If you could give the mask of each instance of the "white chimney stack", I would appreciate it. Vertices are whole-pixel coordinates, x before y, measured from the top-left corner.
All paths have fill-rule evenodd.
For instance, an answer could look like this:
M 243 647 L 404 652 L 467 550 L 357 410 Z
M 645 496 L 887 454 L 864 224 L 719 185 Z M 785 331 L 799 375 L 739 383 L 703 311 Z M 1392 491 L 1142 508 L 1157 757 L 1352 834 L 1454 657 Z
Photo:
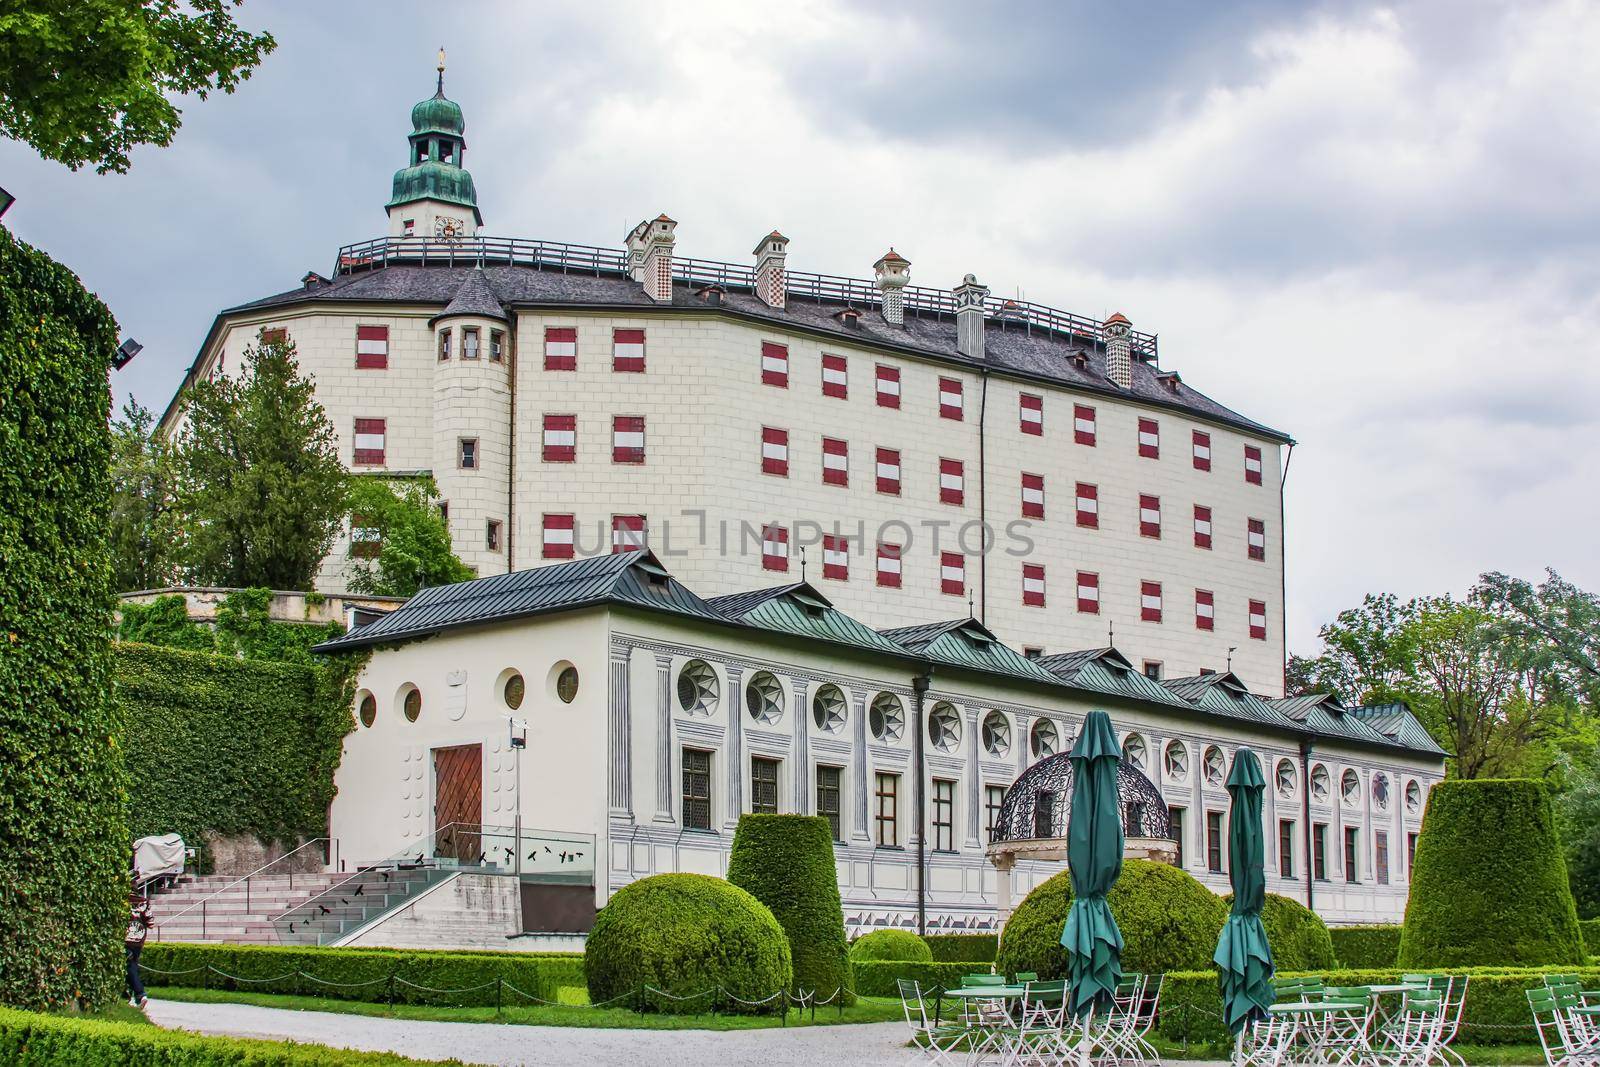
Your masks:
M 777 309 L 783 309 L 786 304 L 786 248 L 790 240 L 775 230 L 760 241 L 753 251 L 756 257 L 755 276 L 755 293 L 764 304 Z
M 642 284 L 647 295 L 653 300 L 663 303 L 670 302 L 672 290 L 672 263 L 676 222 L 663 213 L 655 219 L 642 222 L 631 231 L 627 238 L 628 266 L 630 277 Z
M 974 275 L 969 273 L 953 291 L 957 324 L 957 348 L 962 354 L 974 359 L 984 359 L 985 346 L 984 335 L 985 331 L 986 301 L 989 295 L 989 289 L 979 284 Z
M 1132 370 L 1132 360 L 1131 323 L 1121 312 L 1115 312 L 1105 320 L 1102 326 L 1106 355 L 1106 375 L 1109 380 L 1125 389 L 1131 388 Z
M 874 265 L 876 283 L 881 293 L 883 319 L 891 325 L 904 325 L 903 291 L 909 280 L 910 262 L 898 255 L 892 246 Z

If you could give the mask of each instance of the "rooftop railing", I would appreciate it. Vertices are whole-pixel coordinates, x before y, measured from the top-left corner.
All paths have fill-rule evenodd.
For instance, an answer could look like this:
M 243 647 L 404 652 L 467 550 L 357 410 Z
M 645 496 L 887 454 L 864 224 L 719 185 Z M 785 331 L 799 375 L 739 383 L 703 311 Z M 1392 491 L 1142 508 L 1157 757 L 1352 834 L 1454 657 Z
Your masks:
M 340 247 L 335 270 L 339 275 L 396 265 L 453 266 L 507 265 L 598 276 L 620 276 L 628 273 L 628 255 L 625 250 L 522 238 L 482 236 L 466 238 L 383 237 Z M 986 302 L 987 317 L 999 323 L 1014 324 L 1027 331 L 1038 329 L 1088 344 L 1103 341 L 1101 321 L 1039 304 L 991 295 Z M 788 297 L 857 305 L 864 310 L 878 306 L 882 295 L 873 280 L 789 270 L 785 274 Z M 719 285 L 728 289 L 755 290 L 755 271 L 753 266 L 674 256 L 673 279 L 694 286 Z M 943 319 L 955 316 L 955 301 L 951 291 L 908 285 L 903 291 L 903 306 L 908 314 Z M 1133 354 L 1151 363 L 1158 363 L 1158 335 L 1136 331 L 1132 333 Z

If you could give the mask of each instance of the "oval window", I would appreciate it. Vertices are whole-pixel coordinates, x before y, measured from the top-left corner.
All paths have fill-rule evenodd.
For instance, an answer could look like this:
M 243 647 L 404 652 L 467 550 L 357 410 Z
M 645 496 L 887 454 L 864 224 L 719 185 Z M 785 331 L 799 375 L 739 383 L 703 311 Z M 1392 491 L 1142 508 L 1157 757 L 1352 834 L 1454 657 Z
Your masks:
M 369 692 L 363 695 L 359 704 L 359 717 L 363 727 L 370 728 L 374 725 L 377 712 L 376 697 Z
M 1041 759 L 1055 754 L 1059 747 L 1059 735 L 1055 722 L 1042 718 L 1035 722 L 1030 732 L 1030 750 L 1035 758 Z
M 564 703 L 572 703 L 578 693 L 579 685 L 579 674 L 575 666 L 568 666 L 562 670 L 557 679 L 556 688 L 558 698 Z
M 525 697 L 525 682 L 523 676 L 519 673 L 513 673 L 506 679 L 503 690 L 503 698 L 507 707 L 513 710 L 519 709 Z
M 899 699 L 891 693 L 883 692 L 874 699 L 869 709 L 869 723 L 873 737 L 881 741 L 897 741 L 901 738 L 904 728 L 904 715 Z
M 746 688 L 746 710 L 754 721 L 763 725 L 773 725 L 781 719 L 783 710 L 783 690 L 781 684 L 773 674 L 767 671 L 758 671 L 751 676 Z
M 1169 742 L 1165 750 L 1165 768 L 1169 779 L 1178 782 L 1186 780 L 1188 775 L 1189 757 L 1187 749 L 1183 742 L 1176 740 Z
M 680 671 L 677 682 L 677 693 L 680 705 L 689 714 L 711 715 L 720 693 L 719 681 L 713 669 L 704 661 L 696 659 L 686 663 Z
M 830 734 L 837 734 L 843 730 L 846 722 L 847 706 L 843 692 L 837 685 L 826 684 L 819 688 L 813 699 L 813 718 L 818 728 Z
M 992 756 L 999 757 L 1006 755 L 1010 747 L 1011 730 L 1009 721 L 1004 714 L 998 711 L 990 711 L 985 715 L 982 725 L 982 740 L 985 751 Z
M 422 707 L 422 698 L 419 689 L 413 687 L 408 690 L 403 700 L 403 712 L 407 720 L 414 723 L 418 720 Z
M 959 713 L 949 702 L 939 702 L 933 707 L 928 722 L 928 740 L 936 748 L 945 752 L 953 752 L 959 747 L 961 733 Z
M 1147 747 L 1143 737 L 1136 733 L 1128 735 L 1123 746 L 1123 757 L 1134 769 L 1144 772 L 1147 758 Z

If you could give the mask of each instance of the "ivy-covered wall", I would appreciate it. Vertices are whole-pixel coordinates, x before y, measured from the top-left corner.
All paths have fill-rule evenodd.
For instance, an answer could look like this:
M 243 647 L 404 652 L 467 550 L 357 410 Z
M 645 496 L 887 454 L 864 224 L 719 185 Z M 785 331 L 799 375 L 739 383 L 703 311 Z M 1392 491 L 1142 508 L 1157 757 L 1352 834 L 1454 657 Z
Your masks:
M 105 532 L 109 518 L 109 363 L 118 341 L 112 315 L 69 270 L 0 229 L 0 1002 L 34 1009 L 102 1004 L 120 993 L 130 854 L 126 829 L 124 784 L 114 709 L 107 702 L 111 586 Z
M 343 662 L 329 666 L 234 658 L 210 653 L 121 642 L 113 650 L 116 680 L 114 701 L 122 721 L 131 800 L 130 821 L 133 836 L 178 831 L 190 845 L 202 845 L 208 833 L 253 836 L 268 842 L 324 835 L 343 738 L 353 725 L 351 681 L 357 665 Z

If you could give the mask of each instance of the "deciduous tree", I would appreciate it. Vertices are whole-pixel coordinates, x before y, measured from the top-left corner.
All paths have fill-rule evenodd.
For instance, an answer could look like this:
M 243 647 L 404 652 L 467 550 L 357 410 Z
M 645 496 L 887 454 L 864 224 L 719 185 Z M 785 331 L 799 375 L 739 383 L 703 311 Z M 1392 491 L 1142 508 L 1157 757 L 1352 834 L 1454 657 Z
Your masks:
M 165 441 L 156 432 L 154 415 L 131 399 L 125 406 L 121 417 L 112 423 L 111 512 L 107 534 L 111 552 L 114 590 L 127 591 L 152 588 L 170 584 L 174 576 L 176 542 L 180 527 L 175 507 L 173 454 Z
M 453 553 L 446 524 L 438 509 L 438 493 L 431 478 L 393 482 L 370 477 L 353 478 L 349 494 L 350 527 L 366 539 L 352 543 L 376 546 L 376 555 L 368 556 L 353 553 L 346 571 L 349 590 L 371 595 L 411 596 L 423 587 L 455 583 L 473 578 L 475 573 Z

